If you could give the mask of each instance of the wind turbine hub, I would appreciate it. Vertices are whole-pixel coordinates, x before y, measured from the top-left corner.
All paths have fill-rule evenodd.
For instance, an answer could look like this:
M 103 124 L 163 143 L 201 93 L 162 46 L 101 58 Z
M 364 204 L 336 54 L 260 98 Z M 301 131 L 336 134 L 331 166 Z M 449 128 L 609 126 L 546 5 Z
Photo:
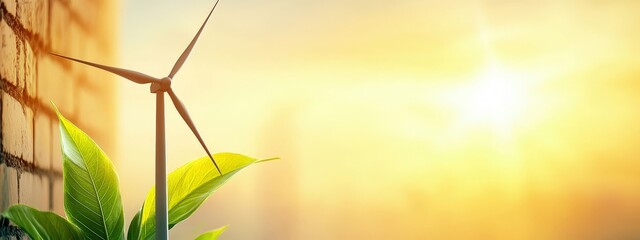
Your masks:
M 170 77 L 166 77 L 161 79 L 157 82 L 153 82 L 150 87 L 152 93 L 161 92 L 165 92 L 169 90 L 171 86 L 171 79 Z

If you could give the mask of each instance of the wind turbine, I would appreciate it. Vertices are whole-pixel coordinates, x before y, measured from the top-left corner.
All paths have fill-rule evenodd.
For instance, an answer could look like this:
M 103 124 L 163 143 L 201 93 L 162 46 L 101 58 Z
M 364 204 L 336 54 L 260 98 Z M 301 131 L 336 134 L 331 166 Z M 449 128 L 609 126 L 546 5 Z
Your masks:
M 156 200 L 155 210 L 156 214 L 156 239 L 168 239 L 168 219 L 166 165 L 165 117 L 164 110 L 164 92 L 168 93 L 177 111 L 191 130 L 200 143 L 220 174 L 222 175 L 221 171 L 196 128 L 183 103 L 178 98 L 171 88 L 172 79 L 180 69 L 188 57 L 199 37 L 208 20 L 218 4 L 219 0 L 217 0 L 215 4 L 195 36 L 176 62 L 168 76 L 160 79 L 135 71 L 103 65 L 85 61 L 52 53 L 50 54 L 63 58 L 95 67 L 115 74 L 139 84 L 151 84 L 150 91 L 156 94 L 156 167 L 155 174 L 156 190 L 155 194 Z

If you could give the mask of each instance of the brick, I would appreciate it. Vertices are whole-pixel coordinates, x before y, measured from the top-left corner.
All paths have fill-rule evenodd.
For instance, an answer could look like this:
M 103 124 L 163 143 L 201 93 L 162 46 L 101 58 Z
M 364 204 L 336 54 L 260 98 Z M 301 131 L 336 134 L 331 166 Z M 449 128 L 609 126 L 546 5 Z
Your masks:
M 58 215 L 65 216 L 64 207 L 64 202 L 63 182 L 61 178 L 54 180 L 53 187 L 53 194 L 52 192 L 53 197 L 52 202 L 53 200 L 53 209 L 49 209 L 52 211 L 58 214 Z
M 11 84 L 18 87 L 18 81 L 16 69 L 18 68 L 17 57 L 18 54 L 16 44 L 16 37 L 11 28 L 7 25 L 6 21 L 0 21 L 0 46 L 2 47 L 2 51 L 0 51 L 0 57 L 3 61 L 0 61 L 0 76 L 5 79 Z
M 0 164 L 0 211 L 1 211 L 7 208 L 4 205 L 5 199 L 4 201 L 5 196 L 2 191 L 3 190 L 5 185 L 5 182 L 4 178 L 6 177 L 5 168 L 6 170 L 6 165 L 2 164 Z
M 8 207 L 9 203 L 9 199 L 8 201 L 9 196 L 6 192 L 5 194 L 5 189 L 7 189 L 9 185 L 8 180 L 8 175 L 7 170 L 8 172 L 7 166 L 3 164 L 0 164 L 0 211 L 4 210 Z
M 119 79 L 110 73 L 93 68 L 86 67 L 82 67 L 81 70 L 82 75 L 79 76 L 85 76 L 84 80 L 89 87 L 93 89 L 99 88 L 102 92 L 110 93 L 112 90 L 120 79 Z M 111 55 L 106 52 L 104 47 L 101 47 L 101 43 L 95 39 L 89 39 L 83 43 L 86 45 L 85 51 L 88 58 L 92 61 L 102 64 L 111 65 L 115 65 L 111 59 Z
M 0 210 L 3 210 L 14 204 L 18 203 L 18 182 L 17 173 L 16 169 L 8 167 L 5 165 L 1 165 L 0 169 L 2 173 L 2 176 L 0 176 L 2 182 L 0 192 L 2 193 L 0 206 Z
M 51 145 L 52 145 L 51 152 L 51 169 L 61 172 L 62 172 L 63 167 L 62 162 L 62 152 L 60 136 L 58 120 L 57 121 L 57 118 L 52 120 L 51 125 L 52 126 L 51 131 L 52 140 Z
M 17 53 L 15 62 L 16 66 L 15 70 L 16 74 L 16 80 L 17 84 L 16 86 L 21 90 L 25 88 L 25 62 L 25 46 L 24 42 L 19 40 L 16 43 L 17 50 L 16 55 Z
M 28 108 L 21 106 L 18 101 L 6 93 L 3 93 L 2 102 L 2 135 L 3 133 L 2 142 L 5 151 L 9 153 L 22 158 L 30 162 L 33 162 L 33 125 L 32 127 L 33 112 Z
M 85 35 L 79 25 L 72 22 L 69 23 L 65 23 L 64 35 L 64 39 L 70 43 L 66 48 L 65 54 L 78 58 L 83 59 L 93 60 L 94 56 L 88 56 L 84 50 L 85 46 L 84 42 L 92 38 Z M 71 74 L 76 74 L 87 69 L 87 66 L 82 65 L 73 63 L 72 68 Z
M 72 14 L 78 18 L 73 20 L 78 24 L 82 24 L 92 26 L 96 26 L 97 22 L 97 16 L 101 13 L 97 7 L 97 1 L 93 1 L 89 2 L 82 0 L 69 0 L 69 7 L 68 11 L 74 13 Z M 92 32 L 84 33 L 85 34 L 90 35 Z M 93 29 L 86 29 L 87 31 L 91 31 Z
M 95 58 L 94 61 L 104 64 L 110 65 L 109 61 L 107 61 L 108 59 L 109 58 L 105 56 L 105 49 L 100 47 L 101 46 L 101 42 L 96 38 L 87 38 L 89 39 L 84 39 L 83 46 L 84 44 L 84 49 L 83 49 L 86 55 Z M 91 71 L 91 74 L 95 74 L 98 72 L 96 71 Z
M 17 9 L 17 16 L 19 21 L 25 28 L 31 32 L 36 33 L 43 39 L 47 39 L 46 33 L 47 33 L 48 6 L 49 0 L 27 0 L 29 1 L 20 0 L 19 2 L 20 4 Z
M 78 92 L 77 101 L 84 103 L 79 106 L 77 110 L 80 117 L 77 122 L 78 126 L 82 126 L 89 127 L 84 131 L 94 134 L 106 135 L 110 131 L 114 128 L 112 123 L 114 119 L 110 118 L 110 116 L 114 116 L 111 106 L 112 103 L 107 102 L 95 97 L 95 95 L 100 95 L 100 93 L 94 93 L 94 91 L 86 90 Z
M 68 73 L 66 73 L 61 64 L 54 61 L 55 60 L 59 60 L 50 55 L 45 55 L 39 59 L 38 64 L 37 97 L 38 101 L 46 105 L 47 107 L 50 106 L 50 102 L 54 102 L 60 109 L 69 114 L 73 113 L 73 109 L 74 105 L 73 101 L 75 86 Z
M 20 183 L 20 203 L 25 204 L 37 209 L 42 210 L 48 210 L 49 206 L 49 196 L 48 179 L 47 177 L 35 176 L 33 174 L 26 172 L 22 172 L 19 179 Z
M 25 82 L 23 87 L 27 89 L 27 95 L 30 97 L 36 97 L 36 78 L 37 74 L 36 63 L 36 57 L 31 46 L 29 45 L 23 45 L 23 58 L 21 58 L 23 68 L 22 66 L 24 76 L 20 79 Z
M 42 113 L 38 113 L 35 115 L 34 140 L 34 162 L 36 166 L 45 169 L 49 169 L 51 164 L 51 148 L 52 146 L 51 141 L 58 139 L 52 139 L 51 134 L 51 120 L 49 116 Z
M 50 40 L 49 44 L 52 52 L 60 53 L 64 54 L 68 54 L 69 49 L 72 45 L 77 44 L 67 34 L 68 29 L 67 29 L 70 24 L 69 14 L 59 1 L 50 1 L 52 14 L 49 16 L 51 21 L 49 22 L 50 34 L 49 38 Z

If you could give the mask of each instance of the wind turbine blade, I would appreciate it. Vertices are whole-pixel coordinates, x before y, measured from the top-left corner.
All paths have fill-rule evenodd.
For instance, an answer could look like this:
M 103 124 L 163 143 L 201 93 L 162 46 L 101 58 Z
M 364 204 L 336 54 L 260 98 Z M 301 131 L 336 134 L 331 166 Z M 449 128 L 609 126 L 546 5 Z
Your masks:
M 167 91 L 175 107 L 185 122 L 189 127 L 192 131 L 204 149 L 214 164 L 219 173 L 222 175 L 222 174 L 216 162 L 212 156 L 197 130 L 184 105 L 178 98 L 171 88 Z
M 95 67 L 115 74 L 134 82 L 139 84 L 143 84 L 150 83 L 159 81 L 155 78 L 145 74 L 130 70 L 113 67 L 94 63 L 89 62 L 69 57 L 68 57 L 53 53 L 49 53 L 52 55 L 63 58 L 81 63 Z
M 173 79 L 175 75 L 180 69 L 188 57 L 193 48 L 197 41 L 202 31 L 206 24 L 219 2 L 219 0 L 217 0 L 213 8 L 212 9 L 204 22 L 197 33 L 188 46 L 181 55 L 177 61 L 174 65 L 168 77 Z

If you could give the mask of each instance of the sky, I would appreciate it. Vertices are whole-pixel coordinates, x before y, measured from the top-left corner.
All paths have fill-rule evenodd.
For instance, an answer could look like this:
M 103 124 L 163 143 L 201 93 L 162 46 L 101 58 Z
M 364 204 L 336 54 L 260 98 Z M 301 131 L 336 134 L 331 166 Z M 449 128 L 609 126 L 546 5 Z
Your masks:
M 286 0 L 271 2 L 249 0 L 221 1 L 184 66 L 173 80 L 172 87 L 187 107 L 207 145 L 215 152 L 235 152 L 258 158 L 281 157 L 279 161 L 256 165 L 242 171 L 209 198 L 194 216 L 170 231 L 175 239 L 193 238 L 205 231 L 229 224 L 221 239 L 611 239 L 640 238 L 640 178 L 639 174 L 640 110 L 640 71 L 640 4 L 633 1 L 505 1 L 501 0 L 405 1 L 326 1 Z M 159 77 L 167 75 L 215 2 L 211 1 L 126 0 L 120 3 L 119 65 Z M 127 225 L 140 206 L 153 183 L 155 102 L 147 87 L 123 82 L 119 84 L 118 148 L 116 166 L 121 181 Z M 205 154 L 177 113 L 167 104 L 167 145 L 169 171 Z

